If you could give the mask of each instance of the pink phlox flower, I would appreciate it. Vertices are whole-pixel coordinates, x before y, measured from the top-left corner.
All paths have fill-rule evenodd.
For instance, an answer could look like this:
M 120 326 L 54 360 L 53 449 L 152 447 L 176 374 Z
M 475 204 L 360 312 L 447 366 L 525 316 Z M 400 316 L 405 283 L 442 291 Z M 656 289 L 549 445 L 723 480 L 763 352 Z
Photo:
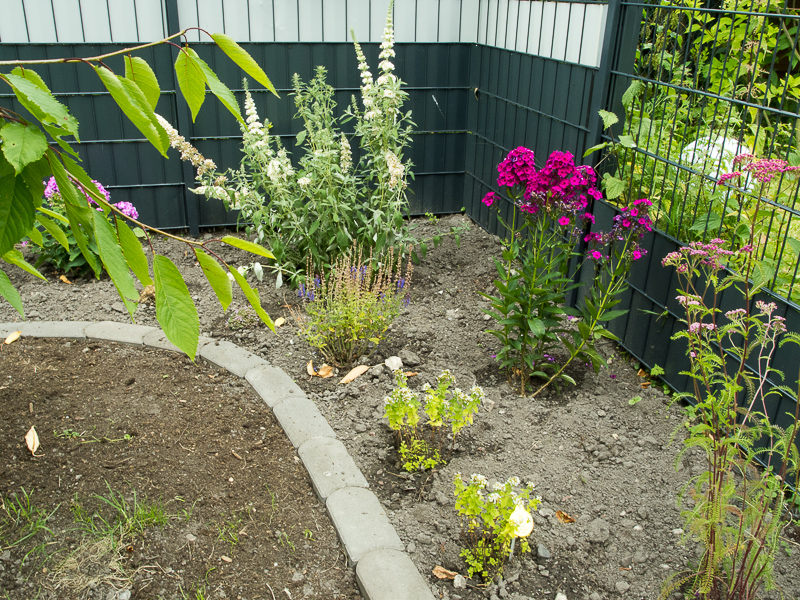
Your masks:
M 559 226 L 568 226 L 570 223 L 570 219 L 568 216 L 564 215 L 558 219 Z
M 524 203 L 519 206 L 519 211 L 529 214 L 534 214 L 538 211 L 538 207 L 532 203 Z
M 582 219 L 586 220 L 584 221 L 589 221 L 593 224 L 595 224 L 595 218 L 593 214 L 587 212 L 582 215 Z
M 129 217 L 133 219 L 138 219 L 139 215 L 137 210 L 132 203 L 123 201 L 113 205 L 117 208 L 124 214 Z
M 497 195 L 494 191 L 491 191 L 486 194 L 482 200 L 482 203 L 486 205 L 487 207 L 491 207 L 496 199 Z
M 632 256 L 633 260 L 638 260 L 644 256 L 645 255 L 647 251 L 639 248 L 637 248 L 632 251 Z
M 595 232 L 590 232 L 584 237 L 584 241 L 588 243 L 603 243 L 603 237 L 601 233 Z
M 511 187 L 520 186 L 525 187 L 532 179 L 536 175 L 534 156 L 533 150 L 520 146 L 511 151 L 503 161 L 499 164 L 497 168 L 499 175 L 497 181 L 498 185 Z
M 588 255 L 589 258 L 595 260 L 601 260 L 603 257 L 602 253 L 598 250 L 591 250 Z
M 48 181 L 44 191 L 44 195 L 48 200 L 52 198 L 53 195 L 59 193 L 59 189 L 55 179 L 55 177 L 51 176 Z

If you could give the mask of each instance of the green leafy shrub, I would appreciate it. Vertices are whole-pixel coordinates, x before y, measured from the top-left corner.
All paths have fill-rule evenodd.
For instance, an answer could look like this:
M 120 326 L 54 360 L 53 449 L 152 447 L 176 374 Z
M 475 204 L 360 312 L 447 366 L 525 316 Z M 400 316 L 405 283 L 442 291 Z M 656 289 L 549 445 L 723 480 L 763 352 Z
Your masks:
M 448 399 L 449 390 L 456 382 L 450 370 L 443 371 L 438 378 L 436 388 L 432 388 L 429 384 L 425 384 L 422 389 L 425 395 L 425 405 L 424 410 L 417 395 L 407 387 L 407 376 L 399 369 L 395 374 L 396 387 L 384 400 L 384 411 L 390 427 L 395 432 L 403 468 L 410 472 L 434 468 L 445 460 L 442 456 L 448 437 L 451 439 L 448 457 L 454 447 L 457 436 L 464 427 L 471 424 L 485 396 L 480 386 L 474 385 L 468 394 L 456 387 Z M 427 435 L 420 425 L 422 413 L 427 415 Z
M 303 301 L 306 315 L 297 315 L 301 328 L 300 333 L 312 347 L 318 349 L 327 362 L 335 366 L 347 366 L 379 344 L 394 319 L 410 301 L 409 292 L 413 268 L 409 262 L 403 268 L 403 258 L 391 248 L 385 253 L 376 257 L 371 254 L 364 256 L 362 250 L 352 247 L 348 253 L 338 258 L 327 274 L 311 275 L 299 287 L 298 293 Z M 313 273 L 313 261 L 309 257 L 308 272 Z
M 520 553 L 529 552 L 527 537 L 532 529 L 532 520 L 525 508 L 538 509 L 542 498 L 529 499 L 533 484 L 529 483 L 519 492 L 515 491 L 520 485 L 519 477 L 511 477 L 504 483 L 495 483 L 488 495 L 483 494 L 489 483 L 483 475 L 473 474 L 468 482 L 464 482 L 460 473 L 456 473 L 454 481 L 456 501 L 455 506 L 461 518 L 462 539 L 466 545 L 460 553 L 467 564 L 470 577 L 478 574 L 488 581 L 502 573 L 516 539 L 520 538 Z M 526 520 L 531 530 L 523 531 Z

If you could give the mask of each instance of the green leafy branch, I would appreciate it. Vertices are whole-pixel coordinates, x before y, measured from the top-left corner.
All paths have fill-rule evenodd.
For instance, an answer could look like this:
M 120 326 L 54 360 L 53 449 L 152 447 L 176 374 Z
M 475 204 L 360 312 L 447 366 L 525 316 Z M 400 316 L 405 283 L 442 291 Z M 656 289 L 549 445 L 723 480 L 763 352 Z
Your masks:
M 138 296 L 133 276 L 144 286 L 153 285 L 155 289 L 157 318 L 169 340 L 194 360 L 199 336 L 199 317 L 185 282 L 172 260 L 154 253 L 150 240 L 150 232 L 189 244 L 224 310 L 232 301 L 231 279 L 237 283 L 262 321 L 274 330 L 273 323 L 260 304 L 258 295 L 240 273 L 201 243 L 167 233 L 128 217 L 109 203 L 77 161 L 81 160 L 67 139 L 80 142 L 78 121 L 53 95 L 41 77 L 29 66 L 76 63 L 85 63 L 93 69 L 117 105 L 142 134 L 166 158 L 171 139 L 154 112 L 162 90 L 148 62 L 130 53 L 166 43 L 179 49 L 175 67 L 179 87 L 195 120 L 209 89 L 240 123 L 244 123 L 236 97 L 188 44 L 179 47 L 170 40 L 186 36 L 187 29 L 160 40 L 88 58 L 61 58 L 41 60 L 0 61 L 0 67 L 12 67 L 12 71 L 0 74 L 0 80 L 11 88 L 18 102 L 29 113 L 27 117 L 0 106 L 0 246 L 0 259 L 44 280 L 43 275 L 26 261 L 15 245 L 27 236 L 35 244 L 42 245 L 42 229 L 52 234 L 58 243 L 68 249 L 67 238 L 49 218 L 55 218 L 66 223 L 80 250 L 97 278 L 106 270 L 132 318 Z M 208 34 L 224 53 L 245 72 L 277 96 L 274 86 L 257 62 L 231 38 L 223 34 Z M 42 206 L 44 180 L 53 175 L 64 200 L 66 218 Z M 25 318 L 21 298 L 7 274 L 0 269 L 0 294 Z M 254 243 L 227 236 L 218 241 L 254 254 L 273 259 L 272 252 Z M 129 223 L 142 228 L 153 253 L 152 277 L 147 257 Z M 126 68 L 123 77 L 114 73 L 103 61 L 123 54 Z M 95 211 L 86 202 L 88 196 L 103 210 Z M 96 246 L 100 260 L 90 249 Z

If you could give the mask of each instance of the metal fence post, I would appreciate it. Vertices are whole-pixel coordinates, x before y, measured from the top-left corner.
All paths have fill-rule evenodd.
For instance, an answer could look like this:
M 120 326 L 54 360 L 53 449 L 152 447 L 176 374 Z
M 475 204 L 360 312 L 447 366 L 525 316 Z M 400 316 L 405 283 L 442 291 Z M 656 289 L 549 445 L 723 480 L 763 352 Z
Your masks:
M 195 174 L 193 168 L 188 162 L 182 160 L 183 190 L 183 196 L 184 210 L 191 236 L 199 236 L 199 214 L 197 197 L 189 191 L 189 185 L 195 182 Z M 177 128 L 186 139 L 192 141 L 193 128 L 187 103 L 180 98 L 181 94 L 178 86 L 177 73 L 173 70 L 173 80 L 175 108 L 177 119 Z M 168 34 L 172 35 L 180 31 L 178 5 L 176 0 L 166 0 L 165 7 L 167 20 Z M 173 62 L 177 58 L 179 50 L 171 45 Z

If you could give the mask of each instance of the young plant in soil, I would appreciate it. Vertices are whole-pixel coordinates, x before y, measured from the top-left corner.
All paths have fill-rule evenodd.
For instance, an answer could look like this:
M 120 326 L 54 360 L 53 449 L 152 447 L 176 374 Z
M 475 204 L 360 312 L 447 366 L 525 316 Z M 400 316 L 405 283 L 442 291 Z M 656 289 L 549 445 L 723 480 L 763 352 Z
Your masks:
M 529 499 L 533 484 L 529 483 L 517 493 L 521 480 L 517 477 L 511 477 L 505 483 L 495 482 L 489 495 L 484 494 L 489 482 L 483 475 L 473 474 L 465 484 L 460 473 L 456 473 L 454 480 L 456 501 L 455 506 L 461 517 L 462 538 L 465 545 L 460 554 L 468 565 L 469 576 L 481 575 L 487 582 L 502 573 L 505 565 L 512 552 L 518 537 L 521 554 L 530 551 L 527 537 L 532 530 L 533 521 L 526 509 L 526 502 L 529 509 L 538 510 L 541 498 Z
M 662 264 L 676 268 L 681 284 L 677 299 L 684 309 L 686 329 L 673 336 L 686 342 L 691 369 L 683 373 L 692 378 L 693 392 L 678 395 L 694 404 L 686 412 L 687 437 L 684 451 L 697 446 L 705 454 L 707 466 L 683 492 L 684 516 L 690 533 L 701 543 L 703 552 L 696 571 L 674 575 L 663 595 L 685 584 L 692 596 L 712 600 L 754 599 L 761 588 L 772 588 L 772 569 L 782 532 L 787 524 L 781 519 L 790 505 L 788 480 L 798 484 L 800 464 L 796 442 L 800 412 L 797 393 L 787 386 L 773 384 L 784 376 L 771 365 L 777 349 L 787 343 L 800 344 L 800 335 L 786 331 L 785 320 L 775 313 L 776 305 L 757 298 L 765 281 L 754 282 L 758 261 L 754 248 L 756 226 L 752 226 L 748 243 L 737 250 L 727 249 L 724 241 L 716 238 L 708 243 L 695 242 L 668 255 Z M 767 182 L 795 170 L 782 161 L 757 159 L 749 155 L 734 160 L 762 186 L 753 210 L 759 216 Z M 795 401 L 795 412 L 777 416 L 786 425 L 771 424 L 769 407 L 781 392 Z M 724 312 L 719 308 L 723 291 L 727 297 L 739 292 L 741 307 Z M 742 177 L 742 172 L 724 176 L 722 182 Z
M 450 398 L 447 397 L 451 387 L 456 382 L 450 370 L 446 370 L 438 377 L 436 389 L 427 384 L 422 387 L 426 398 L 424 410 L 417 395 L 407 387 L 407 376 L 399 369 L 395 374 L 396 387 L 384 400 L 385 416 L 388 420 L 390 427 L 395 433 L 403 468 L 410 472 L 432 469 L 448 459 L 453 450 L 457 436 L 463 428 L 472 423 L 475 415 L 484 398 L 484 391 L 475 384 L 467 394 L 458 388 L 454 389 Z M 427 416 L 427 435 L 420 424 L 423 411 Z M 441 453 L 445 450 L 448 436 L 451 442 L 445 459 Z
M 400 313 L 409 300 L 408 295 L 413 269 L 409 262 L 403 269 L 402 257 L 392 249 L 373 260 L 373 256 L 364 257 L 361 249 L 353 247 L 347 254 L 338 258 L 328 273 L 314 277 L 309 276 L 299 288 L 299 294 L 304 302 L 306 315 L 296 315 L 300 325 L 300 333 L 312 347 L 317 348 L 327 362 L 335 366 L 348 366 L 375 346 L 383 339 L 391 323 Z M 314 262 L 309 258 L 309 270 Z M 373 270 L 373 265 L 377 262 L 377 270 Z

